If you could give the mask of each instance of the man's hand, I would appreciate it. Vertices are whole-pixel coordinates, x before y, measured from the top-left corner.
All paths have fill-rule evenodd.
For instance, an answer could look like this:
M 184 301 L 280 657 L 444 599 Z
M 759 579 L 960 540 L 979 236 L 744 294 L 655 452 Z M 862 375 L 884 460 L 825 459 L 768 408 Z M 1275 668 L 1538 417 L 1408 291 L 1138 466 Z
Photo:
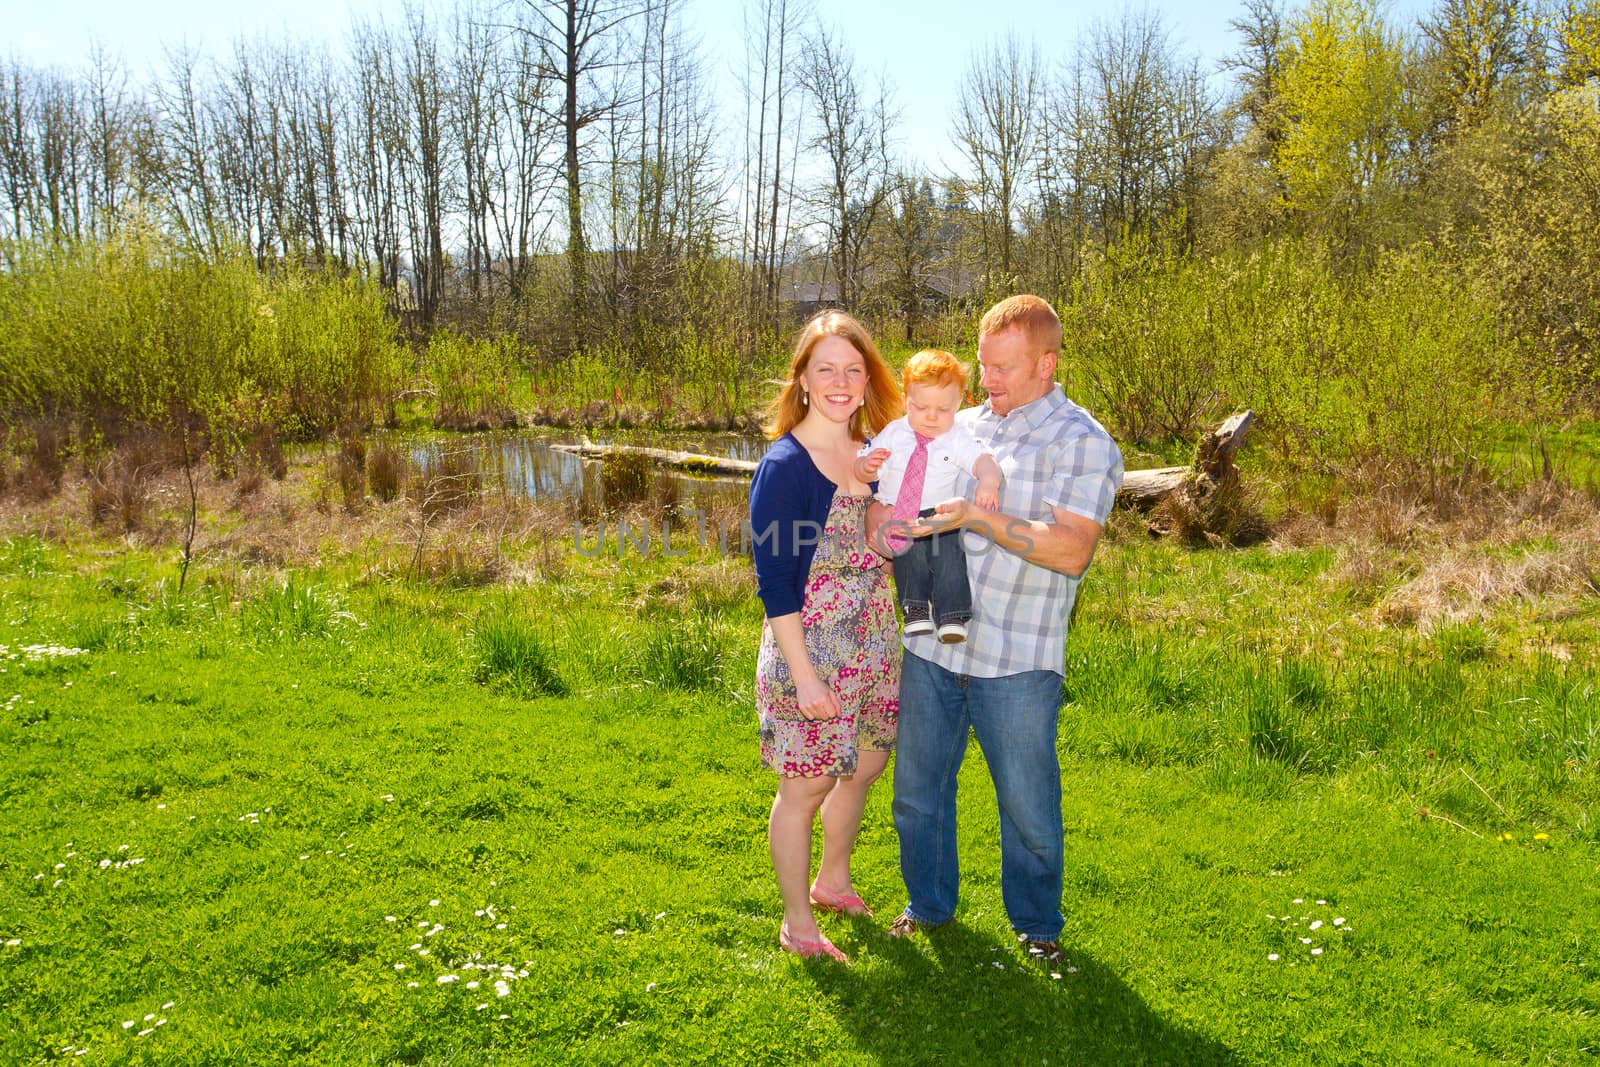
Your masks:
M 964 527 L 979 519 L 987 510 L 980 505 L 961 497 L 955 497 L 942 502 L 935 507 L 935 514 L 912 528 L 914 537 Z
M 853 475 L 857 481 L 867 483 L 876 479 L 879 469 L 891 454 L 890 450 L 882 448 L 873 450 L 864 456 L 858 456 L 853 467 Z
M 953 498 L 938 505 L 933 516 L 910 529 L 915 536 L 957 528 L 970 529 L 1033 564 L 1073 577 L 1079 577 L 1087 568 L 1102 532 L 1102 526 L 1091 519 L 1052 506 L 1051 521 L 1028 520 L 981 508 L 962 498 Z
M 885 558 L 885 565 L 891 563 L 896 553 L 884 538 L 884 534 L 892 532 L 904 532 L 904 523 L 891 522 L 892 508 L 874 500 L 867 508 L 864 530 L 868 546 L 876 553 Z

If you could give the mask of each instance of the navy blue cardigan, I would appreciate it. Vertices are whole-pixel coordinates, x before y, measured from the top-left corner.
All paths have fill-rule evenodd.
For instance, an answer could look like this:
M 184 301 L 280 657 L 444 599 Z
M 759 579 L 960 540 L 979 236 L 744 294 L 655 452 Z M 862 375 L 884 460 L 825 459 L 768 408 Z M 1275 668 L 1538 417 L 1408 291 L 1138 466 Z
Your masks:
M 789 433 L 775 440 L 759 463 L 752 480 L 750 492 L 750 541 L 758 582 L 758 592 L 769 619 L 800 611 L 811 564 L 837 486 L 820 472 L 804 447 Z

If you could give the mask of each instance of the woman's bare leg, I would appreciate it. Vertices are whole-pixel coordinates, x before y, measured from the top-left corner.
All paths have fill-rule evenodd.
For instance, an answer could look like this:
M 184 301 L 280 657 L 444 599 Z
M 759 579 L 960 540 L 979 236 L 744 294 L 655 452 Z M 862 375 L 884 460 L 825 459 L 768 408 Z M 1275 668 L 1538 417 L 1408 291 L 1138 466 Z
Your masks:
M 855 774 L 838 779 L 821 804 L 821 820 L 823 828 L 823 846 L 821 862 L 815 884 L 833 895 L 854 893 L 850 871 L 851 857 L 870 788 L 887 766 L 889 752 L 862 750 L 859 755 Z
M 835 779 L 827 777 L 811 778 L 781 777 L 769 820 L 769 849 L 784 908 L 784 920 L 791 936 L 800 940 L 814 940 L 820 936 L 809 902 L 809 883 L 812 824 L 818 810 L 835 786 Z

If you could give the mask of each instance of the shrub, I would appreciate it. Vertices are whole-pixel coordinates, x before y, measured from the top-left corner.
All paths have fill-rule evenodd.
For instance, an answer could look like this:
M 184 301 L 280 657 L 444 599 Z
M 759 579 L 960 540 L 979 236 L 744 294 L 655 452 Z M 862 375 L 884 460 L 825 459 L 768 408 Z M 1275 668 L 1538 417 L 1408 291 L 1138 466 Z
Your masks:
M 1189 436 L 1214 412 L 1222 398 L 1219 376 L 1225 342 L 1212 315 L 1218 285 L 1226 283 L 1212 263 L 1170 261 L 1142 242 L 1136 241 L 1110 251 L 1106 260 L 1080 277 L 1063 323 L 1065 337 L 1071 338 L 1069 370 L 1122 441 L 1143 442 L 1176 436 Z
M 436 426 L 454 429 L 488 429 L 516 425 L 517 419 L 510 403 L 512 377 L 515 365 L 513 340 L 509 337 L 495 340 L 468 339 L 442 329 L 431 337 L 422 364 L 422 372 L 433 384 L 436 391 L 434 421 Z
M 716 682 L 720 651 L 707 620 L 701 616 L 672 616 L 654 621 L 645 632 L 642 642 L 641 668 L 644 679 L 650 685 L 671 689 L 695 691 L 712 687 Z
M 614 512 L 628 505 L 644 501 L 650 497 L 657 472 L 656 464 L 641 453 L 624 451 L 609 454 L 601 461 L 600 478 L 604 506 Z
M 335 458 L 335 469 L 343 500 L 345 511 L 354 513 L 360 510 L 365 500 L 367 476 L 365 443 L 358 433 L 348 431 L 341 435 L 339 450 Z
M 84 418 L 114 437 L 119 427 L 191 421 L 206 436 L 220 470 L 230 471 L 245 442 L 264 423 L 299 437 L 324 432 L 345 422 L 365 423 L 386 402 L 398 370 L 398 351 L 381 290 L 363 280 L 284 268 L 266 276 L 242 250 L 206 259 L 155 229 L 132 219 L 105 241 L 16 245 L 0 285 L 0 414 L 21 418 L 54 413 Z
M 381 501 L 388 502 L 396 499 L 405 485 L 407 476 L 407 462 L 402 453 L 392 445 L 380 445 L 373 450 L 368 463 L 368 478 L 373 493 Z
M 553 666 L 553 658 L 547 644 L 531 626 L 509 614 L 491 615 L 486 613 L 479 617 L 472 633 L 477 655 L 475 678 L 480 684 L 502 683 L 525 695 L 565 695 L 567 687 Z

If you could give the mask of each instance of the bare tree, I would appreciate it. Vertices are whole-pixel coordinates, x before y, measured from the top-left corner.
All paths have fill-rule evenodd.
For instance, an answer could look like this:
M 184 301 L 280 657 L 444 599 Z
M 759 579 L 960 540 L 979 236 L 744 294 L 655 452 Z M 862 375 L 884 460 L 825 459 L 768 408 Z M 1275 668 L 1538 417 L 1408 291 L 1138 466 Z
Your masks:
M 1117 22 L 1101 24 L 1092 33 L 1084 64 L 1089 102 L 1089 138 L 1085 147 L 1092 159 L 1090 170 L 1102 238 L 1108 242 L 1130 233 L 1150 233 L 1164 220 L 1177 220 L 1189 237 L 1190 209 L 1197 191 L 1199 162 L 1214 141 L 1212 107 L 1196 62 L 1181 62 L 1157 13 L 1125 14 Z
M 45 72 L 36 83 L 36 140 L 34 157 L 37 163 L 38 203 L 43 210 L 41 221 L 54 239 L 81 239 L 87 208 L 85 201 L 90 150 L 87 125 L 80 103 L 80 87 L 62 73 Z
M 89 177 L 90 228 L 101 235 L 109 230 L 124 199 L 133 194 L 134 169 L 128 134 L 136 125 L 126 69 L 98 41 L 91 46 L 89 67 L 87 134 L 92 162 Z
M 800 58 L 799 80 L 813 103 L 817 124 L 805 147 L 822 155 L 826 170 L 808 198 L 825 228 L 828 252 L 838 287 L 840 303 L 854 308 L 863 290 L 863 251 L 887 194 L 889 116 L 886 89 L 881 83 L 875 96 L 868 97 L 863 91 L 842 33 L 819 28 L 805 39 Z
M 610 152 L 608 201 L 611 227 L 610 284 L 606 294 L 616 343 L 643 367 L 668 368 L 693 330 L 686 331 L 700 309 L 710 304 L 703 268 L 721 239 L 723 178 L 716 156 L 713 119 L 701 65 L 681 27 L 680 5 L 670 0 L 653 0 L 633 27 L 633 49 L 640 59 L 632 69 L 619 69 L 615 97 L 629 99 L 631 107 L 615 109 L 607 122 Z
M 157 82 L 155 90 L 163 147 L 158 186 L 166 208 L 183 236 L 211 256 L 219 255 L 226 239 L 224 212 L 216 176 L 217 142 L 214 107 L 203 97 L 204 88 L 199 82 L 199 58 L 195 51 L 184 46 L 167 52 L 167 79 Z
M 216 140 L 216 168 L 224 212 L 234 233 L 249 240 L 259 266 L 266 267 L 278 235 L 271 219 L 282 213 L 269 207 L 275 197 L 267 114 L 273 107 L 263 96 L 267 88 L 259 66 L 270 61 L 260 49 L 241 39 L 234 43 L 231 65 L 223 73 L 215 107 L 220 136 Z
M 541 62 L 547 73 L 560 88 L 559 110 L 553 116 L 563 135 L 568 275 L 574 344 L 582 347 L 588 300 L 587 253 L 583 214 L 583 167 L 588 129 L 619 105 L 618 99 L 602 94 L 602 73 L 625 61 L 616 52 L 616 33 L 643 10 L 636 0 L 522 0 L 529 16 L 520 26 L 539 42 Z
M 340 117 L 348 102 L 331 57 L 319 53 L 313 80 L 309 84 L 309 124 L 312 156 L 307 160 L 306 181 L 313 192 L 320 190 L 321 214 L 327 228 L 325 240 L 319 237 L 317 244 L 319 257 L 333 257 L 346 270 L 350 265 L 349 220 L 345 191 L 346 167 L 345 152 L 347 147 L 341 137 Z
M 483 13 L 471 5 L 456 8 L 452 23 L 452 80 L 456 88 L 450 123 L 461 165 L 461 195 L 459 203 L 464 214 L 465 266 L 473 299 L 482 299 L 482 283 L 489 275 L 490 261 L 489 222 L 489 155 L 497 124 L 503 119 L 494 102 L 498 70 L 494 32 Z
M 405 111 L 408 124 L 406 176 L 402 197 L 408 208 L 412 271 L 416 279 L 416 299 L 423 325 L 432 325 L 442 301 L 444 285 L 443 215 L 448 167 L 444 122 L 447 108 L 446 99 L 451 91 L 439 53 L 435 29 L 419 9 L 408 12 L 407 38 L 401 64 Z
M 925 296 L 929 289 L 931 268 L 939 249 L 939 211 L 929 179 L 903 167 L 895 171 L 887 181 L 884 208 L 877 226 L 876 241 L 883 268 L 881 290 L 886 302 L 901 318 L 904 341 L 911 342 L 915 335 Z
M 1061 76 L 1050 89 L 1047 105 L 1041 113 L 1038 135 L 1040 148 L 1034 169 L 1039 196 L 1028 216 L 1028 245 L 1030 265 L 1039 292 L 1059 300 L 1067 295 L 1077 274 L 1090 225 L 1091 176 L 1094 111 L 1084 64 L 1076 57 L 1062 68 Z
M 779 264 L 789 240 L 789 213 L 780 210 L 780 197 L 786 186 L 791 189 L 801 125 L 791 110 L 786 116 L 785 101 L 794 84 L 793 54 L 809 9 L 808 0 L 751 0 L 745 10 L 746 55 L 744 73 L 745 117 L 743 239 L 740 258 L 752 266 L 749 314 L 751 342 L 763 328 L 776 328 Z M 785 182 L 786 163 L 790 181 Z
M 11 236 L 22 239 L 35 224 L 35 168 L 33 146 L 34 75 L 32 71 L 14 62 L 0 61 L 0 129 L 0 187 L 4 192 L 11 218 Z
M 1245 14 L 1229 20 L 1229 26 L 1240 38 L 1238 49 L 1220 62 L 1222 67 L 1235 72 L 1239 87 L 1237 110 L 1261 135 L 1269 153 L 1274 152 L 1284 135 L 1283 117 L 1280 100 L 1284 55 L 1282 0 L 1244 0 Z
M 553 187 L 542 179 L 547 154 L 554 149 L 560 130 L 548 117 L 555 109 L 550 97 L 555 87 L 541 59 L 538 42 L 530 32 L 512 32 L 507 51 L 500 55 L 493 83 L 492 104 L 500 119 L 487 127 L 491 143 L 485 160 L 488 188 L 485 199 L 506 275 L 507 290 L 513 304 L 519 302 L 533 279 L 534 253 L 549 223 L 545 208 Z
M 1024 184 L 1037 146 L 1036 129 L 1042 86 L 1037 48 L 1024 45 L 1011 35 L 1005 41 L 974 54 L 961 84 L 956 119 L 956 142 L 970 165 L 980 212 L 981 261 L 986 289 L 990 294 L 1017 287 L 1016 261 L 1016 217 L 1024 196 Z
M 393 60 L 395 48 L 382 24 L 359 24 L 354 33 L 350 58 L 355 75 L 355 100 L 348 119 L 352 127 L 347 136 L 352 146 L 352 200 L 351 225 L 359 262 L 375 270 L 382 285 L 394 292 L 399 303 L 400 257 L 400 195 L 406 152 L 406 124 L 397 104 L 401 91 Z

